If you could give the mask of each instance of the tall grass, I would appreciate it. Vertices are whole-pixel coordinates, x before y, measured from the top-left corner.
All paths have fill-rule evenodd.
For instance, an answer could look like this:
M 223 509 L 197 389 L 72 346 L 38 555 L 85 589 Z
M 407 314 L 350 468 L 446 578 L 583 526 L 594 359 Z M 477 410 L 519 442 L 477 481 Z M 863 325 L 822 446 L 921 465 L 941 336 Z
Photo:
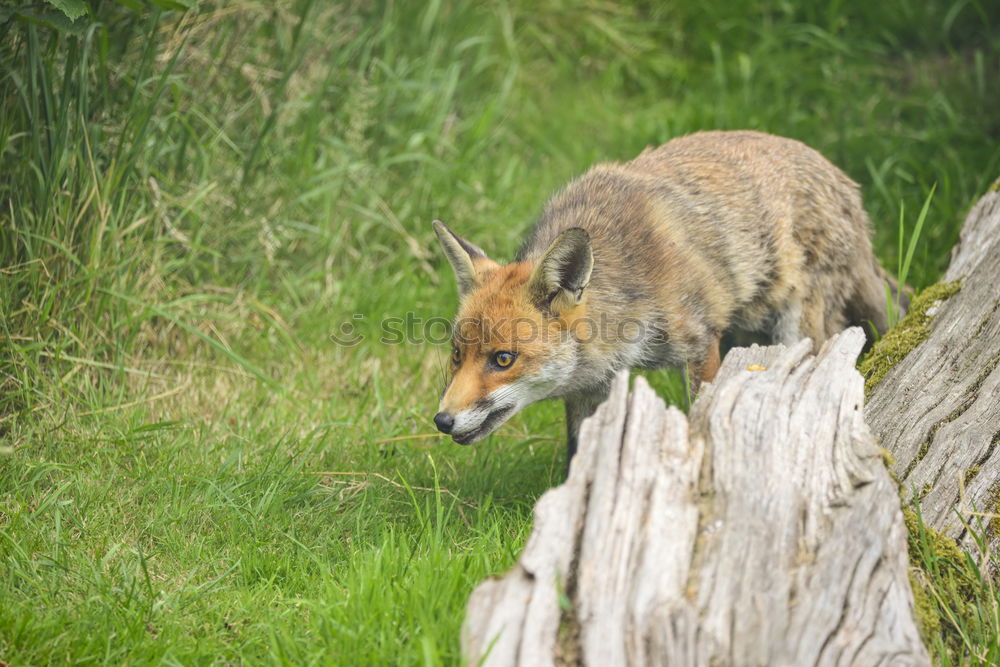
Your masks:
M 439 217 L 501 258 L 509 258 L 548 194 L 596 160 L 624 159 L 679 134 L 707 128 L 754 128 L 798 138 L 820 150 L 861 183 L 884 265 L 902 267 L 917 288 L 934 282 L 943 270 L 966 209 L 1000 172 L 1000 124 L 994 110 L 999 68 L 996 7 L 978 2 L 820 3 L 613 3 L 609 2 L 373 3 L 239 0 L 174 12 L 98 1 L 73 26 L 57 29 L 0 14 L 0 438 L 0 660 L 19 663 L 243 660 L 285 662 L 454 663 L 464 600 L 476 581 L 512 564 L 529 529 L 532 501 L 562 476 L 562 415 L 558 405 L 532 407 L 479 447 L 465 449 L 433 436 L 429 418 L 445 372 L 444 356 L 433 343 L 380 344 L 380 319 L 387 316 L 448 317 L 455 307 L 450 272 L 435 249 L 429 221 Z M 957 664 L 996 644 L 997 633 L 984 623 L 957 644 L 945 623 L 939 651 Z M 894 227 L 901 207 L 926 206 L 904 249 Z M 653 382 L 676 403 L 685 401 L 683 381 L 657 373 Z M 346 321 L 366 338 L 355 346 L 335 346 L 330 337 Z

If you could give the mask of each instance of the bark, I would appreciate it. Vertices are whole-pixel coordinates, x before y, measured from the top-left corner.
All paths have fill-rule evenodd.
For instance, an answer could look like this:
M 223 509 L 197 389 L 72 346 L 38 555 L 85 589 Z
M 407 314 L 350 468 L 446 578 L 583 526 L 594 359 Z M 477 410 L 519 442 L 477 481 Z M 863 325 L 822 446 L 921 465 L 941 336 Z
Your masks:
M 629 394 L 627 374 L 616 378 L 609 398 L 584 425 L 567 483 L 546 493 L 536 505 L 534 530 L 517 565 L 503 577 L 483 582 L 470 597 L 462 648 L 469 664 L 704 665 L 925 665 L 930 661 L 918 633 L 907 574 L 906 537 L 897 492 L 863 418 L 863 381 L 853 366 L 865 336 L 854 328 L 831 340 L 816 357 L 809 356 L 810 344 L 732 349 L 713 384 L 707 385 L 687 417 L 664 404 L 640 377 Z
M 929 337 L 896 365 L 872 391 L 865 413 L 873 432 L 896 459 L 894 468 L 908 496 L 917 495 L 925 522 L 973 549 L 973 540 L 967 529 L 970 524 L 996 547 L 1000 546 L 988 515 L 999 511 L 1000 451 L 1000 309 L 1000 193 L 995 190 L 986 194 L 968 215 L 944 280 L 961 280 L 961 291 L 934 307 Z

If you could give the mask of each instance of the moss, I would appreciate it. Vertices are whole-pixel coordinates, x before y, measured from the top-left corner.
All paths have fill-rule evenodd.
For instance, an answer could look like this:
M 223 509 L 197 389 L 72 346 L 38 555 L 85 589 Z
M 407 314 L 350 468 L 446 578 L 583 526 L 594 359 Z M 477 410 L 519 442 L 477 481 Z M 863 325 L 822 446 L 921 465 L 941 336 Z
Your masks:
M 881 446 L 879 449 L 880 458 L 881 457 L 886 468 L 891 471 L 894 466 L 895 466 L 896 460 L 893 454 L 887 449 Z
M 968 400 L 968 405 L 963 406 L 963 411 L 977 398 L 983 383 L 1000 363 L 1000 351 L 984 364 L 979 374 L 967 392 L 970 397 Z
M 920 632 L 925 644 L 930 644 L 933 638 L 941 635 L 942 629 L 939 614 L 931 596 L 927 588 L 918 576 L 911 570 L 909 574 L 910 583 L 914 598 L 914 610 Z
M 921 443 L 916 456 L 912 459 L 904 473 L 904 478 L 908 478 L 913 469 L 920 463 L 929 451 L 930 444 L 930 440 L 926 440 Z
M 960 280 L 946 283 L 939 283 L 927 288 L 914 298 L 907 314 L 896 326 L 885 334 L 859 363 L 859 370 L 865 378 L 865 391 L 867 395 L 878 384 L 891 369 L 929 336 L 932 316 L 928 312 L 931 306 L 938 301 L 948 299 L 961 289 Z
M 921 461 L 926 455 L 929 450 L 930 442 L 929 440 L 924 440 L 921 444 L 918 451 L 917 458 L 917 462 Z
M 935 560 L 948 560 L 955 563 L 965 562 L 963 553 L 955 541 L 931 528 L 923 524 L 922 529 L 927 538 L 928 548 Z M 903 508 L 904 523 L 911 538 L 910 542 L 911 562 L 920 563 L 920 556 L 914 552 L 915 541 L 919 539 L 921 532 L 921 527 L 919 518 L 914 510 L 910 508 Z
M 990 489 L 985 512 L 989 517 L 985 526 L 985 533 L 992 541 L 1000 537 L 1000 484 L 994 484 Z
M 915 613 L 924 642 L 930 646 L 932 638 L 941 636 L 942 630 L 939 611 L 931 595 L 931 574 L 924 565 L 928 559 L 920 550 L 929 551 L 929 560 L 934 561 L 945 559 L 955 562 L 962 562 L 962 553 L 955 542 L 920 522 L 918 515 L 912 508 L 904 507 L 902 511 L 908 535 L 908 548 L 911 567 L 909 578 L 914 597 Z M 922 535 L 926 537 L 926 543 L 921 539 Z
M 1000 192 L 1000 178 L 999 178 L 990 186 L 989 191 L 992 192 Z
M 560 599 L 561 613 L 555 650 L 554 663 L 560 667 L 576 666 L 582 664 L 582 652 L 580 639 L 581 627 L 576 611 L 567 597 L 561 594 Z
M 899 478 L 894 469 L 896 463 L 896 459 L 890 451 L 884 447 L 880 447 L 879 452 L 885 467 L 890 477 L 896 486 L 897 490 L 901 490 L 901 483 Z
M 911 507 L 904 507 L 902 511 L 908 534 L 908 549 L 911 568 L 909 578 L 914 597 L 915 614 L 925 643 L 935 653 L 935 639 L 939 640 L 947 654 L 958 655 L 963 651 L 962 628 L 974 627 L 981 620 L 977 605 L 986 591 L 980 588 L 982 583 L 977 584 L 977 573 L 968 569 L 966 556 L 955 541 L 922 523 L 916 511 Z
M 967 486 L 979 473 L 982 467 L 978 465 L 974 465 L 967 470 L 964 477 L 964 484 Z
M 560 667 L 570 667 L 582 664 L 582 653 L 580 637 L 581 633 L 581 626 L 573 598 L 576 586 L 576 564 L 578 564 L 581 545 L 580 540 L 582 533 L 578 533 L 574 546 L 574 551 L 568 579 L 563 583 L 561 577 L 557 579 L 556 583 L 560 613 L 560 618 L 554 655 L 554 664 Z

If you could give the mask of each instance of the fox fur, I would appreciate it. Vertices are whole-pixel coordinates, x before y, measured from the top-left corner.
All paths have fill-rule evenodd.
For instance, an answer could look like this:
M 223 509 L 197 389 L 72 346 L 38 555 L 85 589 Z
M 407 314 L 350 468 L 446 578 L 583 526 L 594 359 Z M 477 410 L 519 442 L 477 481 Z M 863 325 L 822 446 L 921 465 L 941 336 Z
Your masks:
M 436 220 L 434 227 L 458 280 L 460 304 L 453 337 L 452 376 L 442 395 L 435 422 L 458 443 L 480 441 L 525 405 L 548 398 L 565 399 L 570 459 L 574 453 L 580 424 L 606 396 L 612 376 L 623 368 L 687 367 L 694 386 L 712 379 L 719 366 L 721 336 L 750 337 L 788 344 L 808 336 L 816 349 L 832 335 L 851 325 L 865 326 L 870 338 L 887 330 L 886 289 L 897 290 L 872 253 L 870 221 L 863 208 L 857 184 L 817 152 L 797 141 L 752 131 L 712 131 L 677 138 L 658 148 L 648 148 L 631 162 L 598 164 L 551 197 L 513 263 L 500 264 Z

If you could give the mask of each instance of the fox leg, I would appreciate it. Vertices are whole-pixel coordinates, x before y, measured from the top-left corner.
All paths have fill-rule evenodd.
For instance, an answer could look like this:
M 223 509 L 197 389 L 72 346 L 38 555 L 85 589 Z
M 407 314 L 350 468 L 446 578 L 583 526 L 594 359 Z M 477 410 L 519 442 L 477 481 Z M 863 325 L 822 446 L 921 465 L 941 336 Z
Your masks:
M 579 433 L 582 422 L 593 413 L 596 409 L 608 396 L 609 387 L 603 387 L 591 392 L 564 397 L 567 431 L 567 465 L 566 472 L 568 477 L 570 463 L 577 450 Z
M 720 346 L 721 334 L 714 334 L 702 356 L 696 363 L 689 361 L 687 365 L 687 370 L 692 396 L 697 395 L 700 390 L 702 383 L 712 381 L 716 375 L 721 364 Z
M 800 327 L 802 336 L 812 340 L 812 353 L 816 355 L 823 344 L 831 334 L 831 332 L 843 327 L 838 327 L 836 314 L 826 312 L 827 300 L 822 292 L 816 290 L 810 297 L 808 303 L 803 307 Z
M 870 271 L 863 272 L 857 281 L 854 292 L 845 305 L 845 317 L 849 325 L 861 326 L 865 331 L 867 340 L 865 350 L 871 347 L 877 338 L 887 332 L 889 321 L 887 300 L 891 300 L 899 318 L 906 314 L 912 290 L 905 286 L 901 288 L 897 280 L 890 275 L 874 260 Z
M 794 296 L 777 315 L 771 342 L 789 347 L 803 338 L 809 338 L 812 342 L 813 353 L 817 353 L 830 334 L 830 330 L 836 327 L 836 322 L 829 319 L 826 310 L 827 300 L 823 292 L 818 289 L 812 289 L 804 297 Z
M 801 299 L 794 296 L 777 315 L 772 337 L 772 343 L 790 346 L 802 338 L 803 305 Z

